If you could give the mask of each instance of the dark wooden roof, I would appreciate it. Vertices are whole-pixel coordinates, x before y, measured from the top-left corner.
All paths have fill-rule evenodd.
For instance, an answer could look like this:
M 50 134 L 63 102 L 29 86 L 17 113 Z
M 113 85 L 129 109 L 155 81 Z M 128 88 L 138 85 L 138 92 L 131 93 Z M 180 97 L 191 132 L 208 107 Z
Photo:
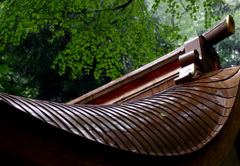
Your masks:
M 73 105 L 56 103 L 23 98 L 1 93 L 0 98 L 1 101 L 8 104 L 16 109 L 32 116 L 44 122 L 71 133 L 90 140 L 116 148 L 136 153 L 160 156 L 172 156 L 186 154 L 197 150 L 202 147 L 215 137 L 219 132 L 228 118 L 233 106 L 238 89 L 240 76 L 239 67 L 234 67 L 212 72 L 204 75 L 195 81 L 179 85 L 149 97 L 134 101 L 120 104 L 93 106 L 95 105 Z
M 213 43 L 230 35 L 232 26 L 226 22 L 232 17 L 228 17 L 210 31 L 185 43 L 185 45 L 157 60 L 135 71 L 89 93 L 66 104 L 36 100 L 0 93 L 0 163 L 5 160 L 11 164 L 20 165 L 136 165 L 153 165 L 161 163 L 165 165 L 189 166 L 196 165 L 216 166 L 220 165 L 232 146 L 240 127 L 240 114 L 239 110 L 240 104 L 240 92 L 239 88 L 240 72 L 239 67 L 220 69 L 220 63 L 217 55 L 209 44 Z M 77 105 L 85 102 L 89 105 Z M 181 55 L 180 62 L 176 59 Z M 202 72 L 208 72 L 201 76 Z M 226 34 L 222 36 L 216 34 Z

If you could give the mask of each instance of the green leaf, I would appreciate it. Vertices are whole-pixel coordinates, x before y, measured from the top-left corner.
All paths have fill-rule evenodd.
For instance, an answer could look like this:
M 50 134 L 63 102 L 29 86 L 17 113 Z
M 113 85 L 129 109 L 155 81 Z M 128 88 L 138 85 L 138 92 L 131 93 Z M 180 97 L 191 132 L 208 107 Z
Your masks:
M 162 113 L 161 114 L 162 117 L 166 117 L 166 114 Z

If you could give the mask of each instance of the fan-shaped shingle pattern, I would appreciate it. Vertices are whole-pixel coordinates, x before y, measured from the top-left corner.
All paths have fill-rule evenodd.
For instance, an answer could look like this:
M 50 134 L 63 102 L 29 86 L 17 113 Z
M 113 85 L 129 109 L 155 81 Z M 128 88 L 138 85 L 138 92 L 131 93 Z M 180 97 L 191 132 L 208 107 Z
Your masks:
M 208 73 L 202 76 L 195 81 L 178 85 L 150 97 L 145 98 L 126 103 L 107 105 L 73 105 L 44 101 L 36 100 L 0 93 L 0 100 L 19 110 L 24 112 L 42 121 L 61 129 L 84 138 L 116 148 L 137 153 L 143 154 L 163 156 L 170 156 L 186 154 L 194 151 L 202 147 L 210 141 L 213 137 L 217 135 L 228 118 L 234 103 L 239 84 L 240 73 L 239 72 L 239 67 L 234 67 Z

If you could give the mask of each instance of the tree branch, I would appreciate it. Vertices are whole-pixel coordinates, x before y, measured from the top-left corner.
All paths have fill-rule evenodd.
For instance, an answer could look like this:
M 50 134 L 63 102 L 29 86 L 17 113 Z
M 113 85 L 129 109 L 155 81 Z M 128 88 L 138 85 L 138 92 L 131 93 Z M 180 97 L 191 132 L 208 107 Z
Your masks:
M 181 5 L 184 9 L 186 12 L 186 8 L 182 2 L 182 0 L 179 0 Z
M 171 18 L 171 23 L 174 28 L 175 26 L 175 21 L 174 23 L 175 14 L 173 14 Z
M 129 0 L 128 2 L 115 8 L 111 9 L 95 10 L 96 11 L 82 12 L 83 13 L 88 13 L 99 12 L 106 11 L 115 10 L 124 9 L 134 1 L 135 0 Z
M 128 2 L 113 9 L 109 9 L 112 10 L 124 9 L 125 8 L 133 2 L 133 0 L 129 0 Z

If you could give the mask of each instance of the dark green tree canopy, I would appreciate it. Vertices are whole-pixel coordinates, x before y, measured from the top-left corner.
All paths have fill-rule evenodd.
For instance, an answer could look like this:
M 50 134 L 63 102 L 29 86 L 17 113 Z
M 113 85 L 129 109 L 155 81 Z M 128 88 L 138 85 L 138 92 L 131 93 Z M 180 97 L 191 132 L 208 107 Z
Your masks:
M 133 61 L 134 68 L 138 68 L 139 64 L 143 64 L 152 61 L 158 56 L 165 54 L 167 50 L 163 47 L 155 47 L 159 44 L 156 35 L 170 38 L 165 40 L 165 47 L 171 47 L 168 41 L 181 39 L 181 37 L 178 33 L 178 26 L 172 27 L 157 21 L 151 17 L 150 13 L 158 10 L 163 3 L 167 4 L 166 12 L 172 14 L 176 19 L 180 19 L 181 11 L 178 11 L 179 5 L 183 5 L 183 1 L 165 0 L 156 0 L 152 2 L 153 5 L 149 9 L 148 1 L 140 0 L 105 0 L 101 1 L 97 0 L 61 0 L 63 1 L 53 0 L 49 1 L 27 0 L 20 1 L 14 0 L 6 0 L 2 2 L 1 15 L 1 22 L 0 51 L 5 49 L 6 44 L 10 43 L 14 45 L 19 45 L 31 33 L 37 33 L 42 29 L 47 27 L 52 33 L 50 43 L 64 35 L 69 40 L 63 48 L 58 54 L 53 63 L 52 67 L 58 69 L 61 76 L 69 68 L 74 78 L 83 72 L 88 73 L 94 69 L 94 77 L 98 79 L 103 72 L 113 79 L 120 76 L 123 66 L 120 62 L 123 55 L 129 56 Z M 187 0 L 185 3 L 185 10 L 189 11 L 193 19 L 196 19 L 196 13 L 200 10 L 195 0 Z M 212 3 L 222 3 L 216 0 L 208 1 L 203 1 L 205 13 L 207 17 L 206 23 L 210 22 L 213 17 L 212 9 L 211 7 Z
M 27 97 L 36 97 L 47 100 L 64 101 L 69 100 L 65 97 L 75 94 L 68 98 L 73 98 L 78 96 L 103 84 L 154 60 L 159 57 L 167 53 L 180 45 L 189 37 L 196 36 L 192 32 L 192 28 L 198 33 L 214 24 L 223 17 L 219 11 L 216 16 L 217 11 L 225 9 L 227 5 L 225 1 L 213 0 L 112 0 L 64 0 L 60 1 L 56 0 L 5 0 L 0 2 L 0 74 L 0 91 L 19 95 Z

